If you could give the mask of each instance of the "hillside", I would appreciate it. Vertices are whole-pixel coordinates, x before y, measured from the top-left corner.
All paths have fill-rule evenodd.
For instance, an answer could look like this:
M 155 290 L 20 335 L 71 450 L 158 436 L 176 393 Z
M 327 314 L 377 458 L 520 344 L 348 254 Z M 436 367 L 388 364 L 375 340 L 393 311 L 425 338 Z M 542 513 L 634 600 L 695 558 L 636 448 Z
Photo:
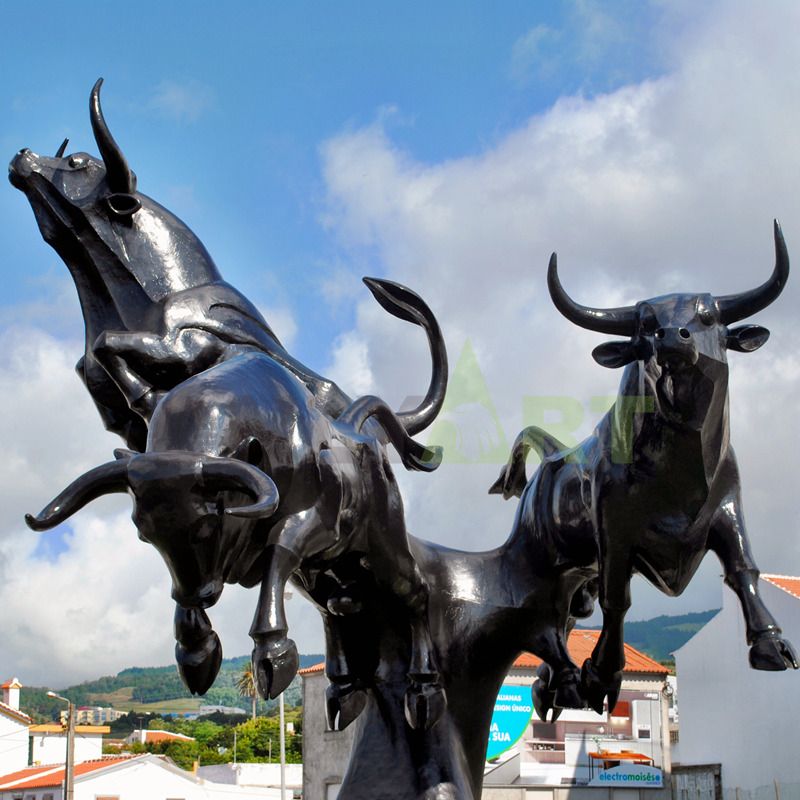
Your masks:
M 238 695 L 235 684 L 244 667 L 249 663 L 249 655 L 224 660 L 218 676 L 210 691 L 202 698 L 192 697 L 181 682 L 174 665 L 154 668 L 130 667 L 117 674 L 58 690 L 79 705 L 111 706 L 119 710 L 140 713 L 180 714 L 195 711 L 202 705 L 216 705 L 231 706 L 249 710 L 251 701 Z M 625 641 L 658 661 L 670 661 L 672 653 L 682 645 L 716 614 L 717 609 L 674 616 L 664 615 L 645 621 L 625 622 Z M 21 706 L 37 719 L 56 719 L 64 704 L 46 696 L 47 688 L 23 688 Z M 298 706 L 302 703 L 300 678 L 296 677 L 284 696 L 288 705 Z M 300 656 L 301 669 L 324 660 L 323 654 Z M 276 701 L 259 702 L 259 714 L 266 714 L 276 705 Z
M 625 623 L 625 642 L 658 661 L 671 661 L 673 652 L 683 645 L 713 617 L 718 613 L 719 609 L 673 616 L 663 615 L 648 620 Z
M 190 713 L 205 705 L 220 705 L 250 709 L 250 700 L 239 695 L 235 685 L 243 669 L 250 661 L 249 655 L 223 660 L 219 673 L 211 689 L 201 698 L 193 697 L 183 685 L 174 665 L 162 667 L 133 667 L 124 669 L 115 676 L 108 676 L 57 690 L 78 705 L 111 706 L 119 710 L 140 713 Z M 46 696 L 47 688 L 25 687 L 21 693 L 21 707 L 36 718 L 54 719 L 63 708 L 63 703 Z M 297 707 L 302 703 L 300 678 L 296 677 L 285 693 L 286 704 Z M 321 654 L 300 655 L 300 668 L 317 663 L 325 658 Z M 259 714 L 265 714 L 276 705 L 277 701 L 259 701 Z

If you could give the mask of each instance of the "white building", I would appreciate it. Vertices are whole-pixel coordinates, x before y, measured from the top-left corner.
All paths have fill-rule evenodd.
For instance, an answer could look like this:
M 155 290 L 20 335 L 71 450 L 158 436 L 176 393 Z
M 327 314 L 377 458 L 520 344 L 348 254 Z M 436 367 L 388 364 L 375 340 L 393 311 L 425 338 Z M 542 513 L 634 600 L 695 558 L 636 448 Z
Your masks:
M 29 726 L 30 747 L 29 756 L 31 765 L 64 763 L 66 758 L 67 736 L 65 728 L 59 724 L 39 724 Z M 79 725 L 75 727 L 74 746 L 74 759 L 76 763 L 98 759 L 102 757 L 103 735 L 110 732 L 110 728 L 106 726 L 89 726 Z
M 29 716 L 19 710 L 19 692 L 21 685 L 16 677 L 4 683 L 0 688 L 2 691 L 0 703 L 0 774 L 20 769 L 28 764 L 28 728 L 32 720 Z
M 784 672 L 764 672 L 749 668 L 744 622 L 738 600 L 733 592 L 725 592 L 723 609 L 675 654 L 680 688 L 680 717 L 679 740 L 674 759 L 683 765 L 720 764 L 723 790 L 731 799 L 747 800 L 747 793 L 786 797 L 800 794 L 800 755 L 798 729 L 800 717 L 800 674 L 791 669 Z M 782 627 L 786 638 L 800 651 L 800 578 L 762 574 L 760 584 L 761 596 Z
M 280 790 L 245 788 L 212 783 L 180 769 L 167 759 L 149 754 L 135 756 L 114 756 L 75 765 L 74 800 L 172 800 L 177 797 L 186 800 L 280 800 Z M 0 800 L 63 800 L 64 769 L 62 765 L 30 767 L 0 777 Z

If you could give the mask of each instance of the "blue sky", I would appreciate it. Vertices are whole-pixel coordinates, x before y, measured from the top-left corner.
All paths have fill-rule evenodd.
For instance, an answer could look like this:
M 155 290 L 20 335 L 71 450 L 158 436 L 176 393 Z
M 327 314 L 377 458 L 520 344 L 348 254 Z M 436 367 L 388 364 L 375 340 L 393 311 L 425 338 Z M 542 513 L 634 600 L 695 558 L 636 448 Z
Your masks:
M 4 111 L 0 142 L 9 155 L 24 145 L 38 152 L 53 152 L 66 135 L 71 139 L 70 150 L 95 150 L 87 117 L 87 94 L 97 76 L 105 77 L 103 100 L 107 117 L 139 177 L 139 189 L 162 201 L 166 197 L 203 238 L 226 277 L 258 300 L 300 309 L 327 265 L 343 257 L 335 240 L 320 226 L 320 144 L 340 132 L 384 120 L 394 142 L 424 164 L 478 154 L 563 94 L 604 92 L 655 73 L 659 65 L 658 48 L 640 36 L 660 15 L 644 2 L 592 3 L 400 3 L 231 3 L 222 14 L 218 3 L 144 3 L 128 7 L 112 4 L 43 4 L 5 9 L 0 98 Z M 40 276 L 49 274 L 54 260 L 41 244 L 18 194 L 8 186 L 0 194 L 2 218 L 14 221 L 0 232 L 7 303 L 41 296 Z M 310 361 L 325 362 L 319 345 L 350 321 L 347 307 L 328 312 L 323 305 L 311 318 L 303 317 L 295 347 Z
M 333 378 L 350 394 L 378 393 L 395 406 L 425 389 L 429 357 L 419 332 L 385 315 L 358 281 L 365 274 L 403 281 L 423 295 L 440 318 L 453 365 L 464 364 L 442 416 L 453 457 L 433 476 L 399 474 L 411 531 L 425 538 L 475 551 L 500 544 L 508 533 L 515 506 L 485 493 L 500 469 L 498 458 L 536 408 L 548 424 L 586 436 L 599 417 L 597 397 L 613 397 L 620 375 L 595 365 L 589 352 L 603 340 L 571 326 L 552 309 L 543 278 L 549 254 L 557 249 L 563 283 L 579 301 L 611 306 L 674 291 L 735 292 L 764 281 L 772 265 L 771 218 L 780 216 L 791 254 L 800 246 L 800 156 L 795 137 L 800 124 L 800 61 L 794 32 L 800 28 L 800 3 L 776 0 L 764 10 L 744 0 L 565 1 L 557 3 L 226 3 L 136 3 L 6 4 L 0 38 L 0 146 L 9 160 L 21 147 L 52 154 L 66 135 L 72 150 L 96 152 L 88 119 L 88 92 L 101 75 L 107 121 L 139 177 L 139 188 L 183 218 L 203 240 L 225 277 L 257 303 L 296 357 Z M 108 459 L 118 440 L 106 433 L 71 368 L 82 352 L 82 324 L 74 290 L 61 260 L 41 239 L 25 197 L 6 183 L 0 189 L 0 398 L 0 604 L 6 611 L 0 673 L 55 685 L 136 664 L 168 664 L 172 650 L 168 575 L 158 555 L 135 539 L 126 498 L 100 500 L 41 541 L 20 522 L 81 472 Z M 800 456 L 785 444 L 800 437 L 795 398 L 800 390 L 800 334 L 795 323 L 800 283 L 792 278 L 782 298 L 752 321 L 769 326 L 773 337 L 757 354 L 731 357 L 731 429 L 741 468 L 753 549 L 763 571 L 800 573 L 800 547 L 794 503 Z M 671 600 L 637 581 L 630 619 L 721 606 L 719 566 L 709 558 L 685 596 Z M 228 655 L 246 653 L 254 595 L 231 587 L 212 614 Z M 292 632 L 304 652 L 320 651 L 323 637 L 316 612 L 298 598 L 289 609 Z M 75 625 L 88 633 L 75 642 Z

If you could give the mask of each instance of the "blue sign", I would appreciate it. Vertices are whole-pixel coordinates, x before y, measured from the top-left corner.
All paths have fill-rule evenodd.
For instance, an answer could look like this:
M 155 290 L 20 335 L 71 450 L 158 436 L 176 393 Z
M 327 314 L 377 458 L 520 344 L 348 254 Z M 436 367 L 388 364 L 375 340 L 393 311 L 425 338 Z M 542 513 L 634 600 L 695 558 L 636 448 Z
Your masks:
M 505 684 L 500 689 L 495 704 L 490 729 L 486 759 L 490 760 L 495 758 L 515 745 L 524 734 L 530 722 L 533 711 L 530 687 Z

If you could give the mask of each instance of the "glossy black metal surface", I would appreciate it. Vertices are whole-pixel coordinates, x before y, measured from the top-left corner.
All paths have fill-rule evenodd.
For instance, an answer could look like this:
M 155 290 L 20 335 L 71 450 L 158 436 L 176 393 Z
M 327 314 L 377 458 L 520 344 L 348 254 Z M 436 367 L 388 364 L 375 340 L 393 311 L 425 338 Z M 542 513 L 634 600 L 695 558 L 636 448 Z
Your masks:
M 101 111 L 99 80 L 91 93 L 90 118 L 102 160 L 82 153 L 65 156 L 66 141 L 53 159 L 22 150 L 10 164 L 10 180 L 29 198 L 44 238 L 63 257 L 77 286 L 86 324 L 86 349 L 77 367 L 108 429 L 120 434 L 129 448 L 77 479 L 27 524 L 37 530 L 53 527 L 103 493 L 128 492 L 139 537 L 158 548 L 172 576 L 177 668 L 191 691 L 204 694 L 217 675 L 223 651 L 208 614 L 227 582 L 261 588 L 251 629 L 254 667 L 261 695 L 276 697 L 297 673 L 297 656 L 283 609 L 283 590 L 289 579 L 315 604 L 324 621 L 327 649 L 327 711 L 330 727 L 339 731 L 358 719 L 355 746 L 340 797 L 352 799 L 479 798 L 491 715 L 498 688 L 519 652 L 532 651 L 545 661 L 534 689 L 535 706 L 543 718 L 563 707 L 614 706 L 622 664 L 622 629 L 630 577 L 637 570 L 668 592 L 680 593 L 708 548 L 718 554 L 745 610 L 753 666 L 771 670 L 797 666 L 793 652 L 757 595 L 757 577 L 741 519 L 737 466 L 728 443 L 726 350 L 754 351 L 769 334 L 760 326 L 725 327 L 776 299 L 788 275 L 788 256 L 776 225 L 777 262 L 772 278 L 752 293 L 728 297 L 673 295 L 621 309 L 592 309 L 573 303 L 561 287 L 553 258 L 548 281 L 555 305 L 578 325 L 631 338 L 597 347 L 594 358 L 607 367 L 625 366 L 620 397 L 591 438 L 571 451 L 535 427 L 522 431 L 493 491 L 522 497 L 513 530 L 505 545 L 486 553 L 461 553 L 415 538 L 406 531 L 402 502 L 387 454 L 391 444 L 407 469 L 431 471 L 442 455 L 410 438 L 430 425 L 442 406 L 447 382 L 447 355 L 436 318 L 418 294 L 391 281 L 364 279 L 371 292 L 388 313 L 424 328 L 432 354 L 432 375 L 426 396 L 414 410 L 396 413 L 377 397 L 350 398 L 331 381 L 311 371 L 287 353 L 256 308 L 221 277 L 200 240 L 171 213 L 143 194 Z M 590 615 L 599 592 L 604 630 L 593 657 L 580 669 L 570 661 L 564 642 L 576 619 Z M 545 461 L 530 482 L 525 477 L 525 457 L 534 448 Z
M 514 531 L 540 549 L 545 569 L 591 571 L 582 593 L 599 596 L 604 626 L 592 655 L 579 669 L 566 655 L 564 632 L 542 669 L 533 694 L 539 716 L 587 703 L 599 713 L 617 702 L 624 663 L 623 624 L 630 603 L 630 579 L 637 572 L 670 596 L 684 591 L 707 551 L 719 556 L 726 582 L 737 595 L 743 610 L 751 667 L 764 670 L 798 669 L 797 656 L 758 593 L 758 571 L 752 556 L 742 514 L 738 467 L 729 439 L 727 350 L 749 353 L 765 344 L 770 332 L 758 325 L 727 326 L 771 304 L 781 292 L 789 275 L 789 258 L 778 221 L 774 225 L 776 261 L 771 278 L 755 290 L 734 296 L 675 294 L 640 302 L 636 306 L 606 310 L 580 306 L 568 297 L 558 278 L 555 253 L 551 258 L 547 280 L 554 305 L 572 322 L 588 329 L 631 337 L 599 345 L 591 354 L 601 366 L 624 369 L 618 399 L 590 437 L 575 448 L 567 448 L 539 428 L 527 428 L 518 436 L 508 463 L 490 491 L 521 498 Z M 529 483 L 525 476 L 525 459 L 531 448 L 537 450 L 544 461 Z

